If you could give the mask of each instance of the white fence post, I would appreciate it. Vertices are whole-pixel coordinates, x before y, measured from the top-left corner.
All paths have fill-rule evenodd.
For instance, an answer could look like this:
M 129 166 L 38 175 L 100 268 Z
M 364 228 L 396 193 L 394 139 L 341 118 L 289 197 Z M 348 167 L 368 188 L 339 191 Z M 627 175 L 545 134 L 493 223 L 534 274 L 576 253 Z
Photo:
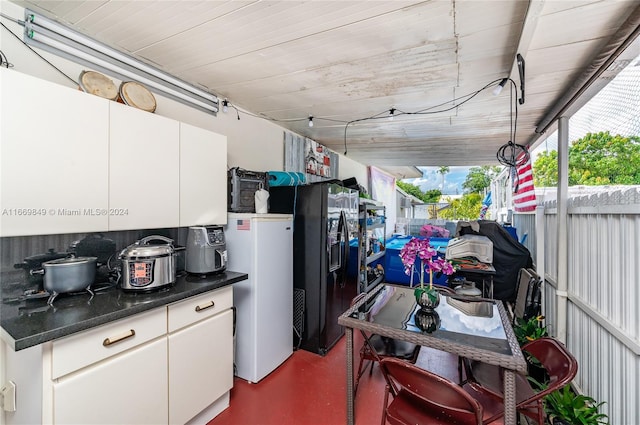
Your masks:
M 569 119 L 566 117 L 560 117 L 558 121 L 558 180 L 557 203 L 557 244 L 558 248 L 557 255 L 557 288 L 556 295 L 557 299 L 556 308 L 556 336 L 561 342 L 566 343 L 568 288 L 568 235 L 567 231 L 568 219 L 567 211 L 568 193 L 568 133 Z

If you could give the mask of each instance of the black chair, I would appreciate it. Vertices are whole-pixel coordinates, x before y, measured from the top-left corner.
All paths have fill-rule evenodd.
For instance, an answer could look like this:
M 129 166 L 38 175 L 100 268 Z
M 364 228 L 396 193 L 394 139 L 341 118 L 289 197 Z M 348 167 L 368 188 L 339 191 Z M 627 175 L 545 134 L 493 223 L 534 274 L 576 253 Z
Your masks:
M 518 275 L 518 279 L 516 299 L 513 305 L 508 304 L 507 307 L 512 317 L 513 324 L 519 318 L 525 321 L 540 314 L 541 310 L 541 290 L 542 280 L 534 270 L 525 268 L 521 268 Z
M 374 334 L 369 334 L 362 330 L 360 330 L 362 336 L 364 340 L 363 344 L 359 352 L 360 358 L 356 377 L 354 385 L 354 393 L 356 393 L 360 379 L 366 370 L 367 367 L 365 362 L 369 361 L 369 376 L 373 371 L 373 367 L 376 362 L 380 362 L 384 358 L 397 358 L 412 363 L 416 363 L 420 350 L 421 346 L 412 343 Z M 354 297 L 350 305 L 353 306 L 367 295 L 367 293 L 362 293 Z

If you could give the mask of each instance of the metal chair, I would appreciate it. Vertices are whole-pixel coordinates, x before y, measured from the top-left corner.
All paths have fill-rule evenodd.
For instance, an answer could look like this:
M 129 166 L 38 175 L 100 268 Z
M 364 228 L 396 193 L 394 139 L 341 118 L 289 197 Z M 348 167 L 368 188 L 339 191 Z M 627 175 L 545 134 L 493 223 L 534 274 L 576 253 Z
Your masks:
M 542 282 L 540 277 L 531 269 L 521 268 L 518 275 L 518 284 L 515 303 L 507 308 L 511 315 L 513 323 L 519 318 L 525 320 L 540 315 L 541 306 L 541 288 Z
M 450 380 L 433 373 L 397 359 L 386 358 L 381 360 L 381 369 L 387 380 L 383 406 L 382 425 L 389 423 L 393 425 L 439 424 L 482 424 L 483 410 L 481 404 L 463 389 Z M 389 394 L 393 395 L 393 400 L 389 404 Z
M 544 424 L 544 409 L 543 400 L 546 395 L 565 386 L 571 382 L 577 373 L 578 367 L 577 359 L 556 339 L 549 337 L 543 337 L 523 345 L 522 350 L 535 358 L 548 375 L 549 381 L 544 389 L 534 389 L 530 384 L 526 376 L 516 375 L 517 412 L 538 421 L 539 424 Z M 490 396 L 481 398 L 485 412 L 497 412 L 484 421 L 484 425 L 490 423 L 504 416 L 503 395 L 503 376 L 502 371 L 499 367 L 479 362 L 466 362 L 466 381 L 472 389 Z
M 397 358 L 414 364 L 417 360 L 421 346 L 409 342 L 397 340 L 375 334 L 368 334 L 362 330 L 360 331 L 364 341 L 359 353 L 360 357 L 356 378 L 354 384 L 354 394 L 356 393 L 360 379 L 366 370 L 365 362 L 369 360 L 370 364 L 369 374 L 372 374 L 374 364 L 388 357 Z M 367 293 L 361 293 L 352 299 L 351 306 L 353 306 L 367 295 Z

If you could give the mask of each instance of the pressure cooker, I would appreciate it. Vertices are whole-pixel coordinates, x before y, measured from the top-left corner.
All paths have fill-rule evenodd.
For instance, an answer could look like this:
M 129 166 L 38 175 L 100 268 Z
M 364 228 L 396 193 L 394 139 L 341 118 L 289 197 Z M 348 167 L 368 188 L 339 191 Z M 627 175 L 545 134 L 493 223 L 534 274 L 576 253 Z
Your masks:
M 122 275 L 120 285 L 121 289 L 128 292 L 146 292 L 156 290 L 170 286 L 176 281 L 176 251 L 173 245 L 173 240 L 159 235 L 152 235 L 142 239 L 122 250 L 119 255 L 122 266 Z M 152 241 L 160 241 L 162 244 L 151 244 Z

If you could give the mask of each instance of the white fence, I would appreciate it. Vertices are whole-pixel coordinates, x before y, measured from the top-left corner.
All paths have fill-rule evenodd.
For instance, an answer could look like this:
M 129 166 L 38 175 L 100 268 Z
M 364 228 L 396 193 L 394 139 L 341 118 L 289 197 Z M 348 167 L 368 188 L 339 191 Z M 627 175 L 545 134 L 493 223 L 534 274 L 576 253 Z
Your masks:
M 568 278 L 567 299 L 566 345 L 580 363 L 574 383 L 581 392 L 606 403 L 600 410 L 609 415 L 610 424 L 640 425 L 640 309 L 640 187 L 630 187 L 612 192 L 571 198 L 568 203 L 567 229 L 568 239 L 567 274 Z M 533 255 L 536 242 L 544 244 L 544 269 L 545 277 L 544 312 L 551 334 L 555 335 L 557 327 L 557 304 L 564 298 L 556 298 L 558 267 L 557 237 L 558 220 L 555 201 L 544 203 L 543 218 L 544 228 L 534 232 L 535 215 L 518 215 L 513 223 L 529 232 L 528 244 Z

